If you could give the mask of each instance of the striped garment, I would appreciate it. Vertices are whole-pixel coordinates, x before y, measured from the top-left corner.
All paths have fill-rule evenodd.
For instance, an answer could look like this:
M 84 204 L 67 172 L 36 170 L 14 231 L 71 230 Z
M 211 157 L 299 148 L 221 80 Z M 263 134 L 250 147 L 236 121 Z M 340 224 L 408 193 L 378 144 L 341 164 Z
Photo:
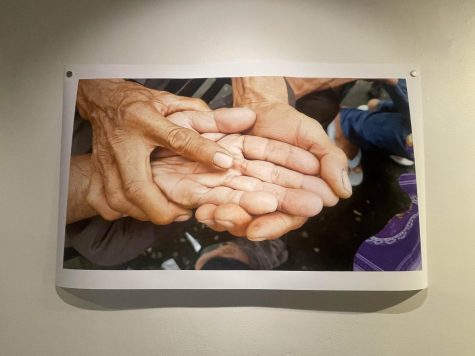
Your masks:
M 416 175 L 413 173 L 402 174 L 399 178 L 399 183 L 402 189 L 409 195 L 412 204 L 407 212 L 393 216 L 382 230 L 364 241 L 358 249 L 353 262 L 353 270 L 358 271 L 412 271 L 421 269 L 421 255 L 418 205 L 416 183 Z

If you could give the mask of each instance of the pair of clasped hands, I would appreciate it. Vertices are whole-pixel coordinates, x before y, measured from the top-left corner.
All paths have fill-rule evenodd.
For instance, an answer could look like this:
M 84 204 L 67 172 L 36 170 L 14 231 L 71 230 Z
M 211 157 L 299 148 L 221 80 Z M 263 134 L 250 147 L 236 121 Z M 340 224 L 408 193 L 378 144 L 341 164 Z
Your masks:
M 351 197 L 351 187 L 347 174 L 347 160 L 344 154 L 331 142 L 318 122 L 297 111 L 288 104 L 287 87 L 283 77 L 247 77 L 233 79 L 233 92 L 234 108 L 211 110 L 202 100 L 174 95 L 166 92 L 149 89 L 136 83 L 120 80 L 83 80 L 79 82 L 77 106 L 82 117 L 90 121 L 93 129 L 93 149 L 91 155 L 77 157 L 82 175 L 87 182 L 82 183 L 87 209 L 68 209 L 68 223 L 97 214 L 108 220 L 114 220 L 127 216 L 161 225 L 190 219 L 194 208 L 196 219 L 217 231 L 227 231 L 236 236 L 243 236 L 255 241 L 278 238 L 287 232 L 300 227 L 310 217 L 319 213 L 323 206 L 334 206 L 340 198 Z M 77 180 L 70 174 L 70 186 Z

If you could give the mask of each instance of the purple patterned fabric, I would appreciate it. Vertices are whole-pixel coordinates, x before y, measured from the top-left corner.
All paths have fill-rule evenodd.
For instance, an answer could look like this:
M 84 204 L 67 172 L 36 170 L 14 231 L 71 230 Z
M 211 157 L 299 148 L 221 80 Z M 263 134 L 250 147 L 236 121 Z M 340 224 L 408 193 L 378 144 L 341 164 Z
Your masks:
M 405 212 L 392 217 L 382 230 L 364 241 L 357 251 L 353 263 L 353 270 L 358 271 L 409 271 L 421 269 L 421 257 L 418 206 L 416 184 L 416 177 L 414 173 L 402 174 L 399 178 L 399 183 L 401 187 L 409 196 L 412 203 L 410 209 Z

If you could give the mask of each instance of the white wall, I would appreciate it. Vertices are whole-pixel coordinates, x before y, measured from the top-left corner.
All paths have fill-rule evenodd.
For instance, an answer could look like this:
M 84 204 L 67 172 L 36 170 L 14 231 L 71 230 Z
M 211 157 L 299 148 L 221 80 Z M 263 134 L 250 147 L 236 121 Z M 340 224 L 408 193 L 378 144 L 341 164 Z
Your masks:
M 475 348 L 475 224 L 472 216 L 475 211 L 475 143 L 475 1 L 232 1 L 159 2 L 145 1 L 109 1 L 96 4 L 92 1 L 0 1 L 0 349 L 2 355 L 69 355 L 246 354 L 269 355 L 472 355 Z M 114 63 L 118 64 L 189 63 L 256 59 L 274 59 L 325 62 L 419 62 L 422 67 L 427 176 L 428 249 L 430 289 L 414 294 L 362 294 L 239 292 L 158 293 L 146 296 L 120 295 L 74 295 L 67 291 L 56 291 L 54 285 L 63 65 L 69 63 Z M 99 305 L 115 303 L 121 310 L 111 311 Z

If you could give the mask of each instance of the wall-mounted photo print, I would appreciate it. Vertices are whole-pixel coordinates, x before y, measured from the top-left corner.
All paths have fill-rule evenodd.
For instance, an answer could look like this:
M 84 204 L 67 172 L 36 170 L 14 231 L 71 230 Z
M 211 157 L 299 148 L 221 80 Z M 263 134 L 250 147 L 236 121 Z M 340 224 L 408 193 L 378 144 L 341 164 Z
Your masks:
M 220 66 L 212 77 L 213 66 L 193 67 L 78 67 L 68 72 L 65 82 L 61 203 L 57 285 L 76 288 L 204 288 L 393 290 L 426 288 L 425 246 L 420 215 L 423 170 L 420 101 L 417 73 L 397 66 L 363 66 L 352 77 L 347 75 L 355 65 L 342 66 L 344 76 L 322 65 L 274 65 L 271 76 L 267 65 L 242 65 L 242 73 L 233 69 L 236 65 Z M 253 75 L 263 67 L 263 75 Z

